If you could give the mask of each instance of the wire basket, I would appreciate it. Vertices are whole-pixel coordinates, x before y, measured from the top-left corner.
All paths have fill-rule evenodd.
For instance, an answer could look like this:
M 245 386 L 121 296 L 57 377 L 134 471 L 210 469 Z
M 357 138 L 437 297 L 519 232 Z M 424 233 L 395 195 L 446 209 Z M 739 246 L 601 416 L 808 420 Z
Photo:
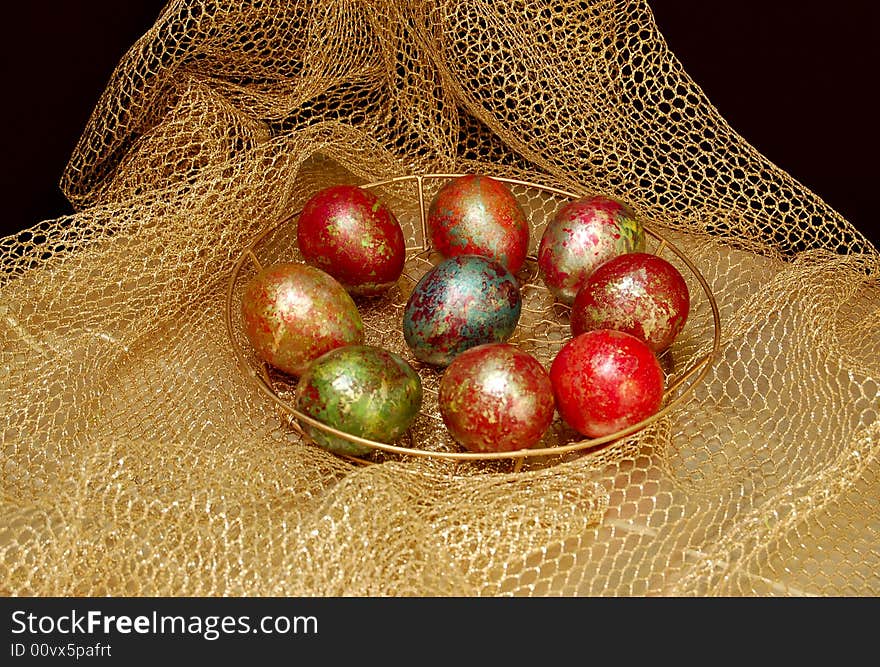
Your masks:
M 459 461 L 508 462 L 519 470 L 525 461 L 547 464 L 575 455 L 592 454 L 653 425 L 686 400 L 703 380 L 718 355 L 720 344 L 720 319 L 718 307 L 709 285 L 691 259 L 666 235 L 644 222 L 648 251 L 662 256 L 678 268 L 687 282 L 692 299 L 688 321 L 671 347 L 658 356 L 664 371 L 665 391 L 660 409 L 648 418 L 627 428 L 599 438 L 585 438 L 565 424 L 557 414 L 541 441 L 531 448 L 502 452 L 468 452 L 448 434 L 437 404 L 439 382 L 444 369 L 417 361 L 407 346 L 402 333 L 403 309 L 414 286 L 442 257 L 430 248 L 426 226 L 428 206 L 435 192 L 446 182 L 463 174 L 433 173 L 398 177 L 359 186 L 372 191 L 395 213 L 407 239 L 407 259 L 402 276 L 390 290 L 378 297 L 354 297 L 364 323 L 366 343 L 395 352 L 408 361 L 419 374 L 423 390 L 422 408 L 410 428 L 397 442 L 387 443 L 362 438 L 331 427 L 294 408 L 297 378 L 281 372 L 258 358 L 243 332 L 240 307 L 242 293 L 248 280 L 262 268 L 275 263 L 303 261 L 297 245 L 296 225 L 300 211 L 286 217 L 260 235 L 238 258 L 229 277 L 226 301 L 226 325 L 232 348 L 242 368 L 257 388 L 276 404 L 281 420 L 303 438 L 307 446 L 314 446 L 301 424 L 310 425 L 327 433 L 370 448 L 371 454 L 361 457 L 336 454 L 361 465 L 395 458 L 416 456 Z M 507 342 L 534 355 L 547 368 L 563 344 L 571 338 L 569 318 L 570 307 L 554 299 L 538 274 L 536 249 L 544 229 L 560 206 L 583 195 L 554 187 L 495 175 L 495 179 L 506 183 L 525 211 L 531 226 L 529 255 L 516 277 L 523 297 L 521 316 L 512 337 Z

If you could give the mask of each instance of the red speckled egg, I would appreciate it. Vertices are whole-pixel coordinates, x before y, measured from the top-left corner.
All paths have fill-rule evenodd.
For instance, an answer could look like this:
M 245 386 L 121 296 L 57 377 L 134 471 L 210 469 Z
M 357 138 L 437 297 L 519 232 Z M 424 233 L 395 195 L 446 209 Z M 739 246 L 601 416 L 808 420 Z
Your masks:
M 334 348 L 346 345 L 363 343 L 364 333 L 362 319 L 352 298 L 339 282 L 323 271 L 302 263 L 281 263 L 265 267 L 246 284 L 241 303 L 244 333 L 259 356 L 270 365 L 284 372 L 298 376 L 303 373 L 311 361 Z
M 391 210 L 370 191 L 351 185 L 337 185 L 320 190 L 308 200 L 300 215 L 297 230 L 298 245 L 305 261 L 333 276 L 353 295 L 371 296 L 383 293 L 397 281 L 402 272 L 406 258 L 405 241 L 402 228 Z
M 577 292 L 595 268 L 609 259 L 623 253 L 644 251 L 646 239 L 642 223 L 628 206 L 617 200 L 601 195 L 592 195 L 575 200 L 560 207 L 543 232 L 538 248 L 538 268 L 544 284 L 559 301 L 568 304 L 573 302 Z
M 588 330 L 608 328 L 626 332 L 646 342 L 656 354 L 669 347 L 683 328 L 689 314 L 690 302 L 689 291 L 683 276 L 671 263 L 659 256 L 648 253 L 628 253 L 611 259 L 599 266 L 589 277 L 575 297 L 570 318 L 571 330 L 573 337 Z
M 490 343 L 471 348 L 459 354 L 445 370 L 439 386 L 439 407 L 442 418 L 453 438 L 466 449 L 477 452 L 504 452 L 533 447 L 538 443 L 553 419 L 555 407 L 550 377 L 538 360 L 526 352 L 506 343 Z
M 629 334 L 611 329 L 598 329 L 583 333 L 571 339 L 562 347 L 552 363 L 549 371 L 557 409 L 565 422 L 581 434 L 591 438 L 596 438 L 612 434 L 647 419 L 658 411 L 663 400 L 664 384 L 663 372 L 654 352 L 644 342 Z
M 432 247 L 447 258 L 465 254 L 483 255 L 497 261 L 514 274 L 521 268 L 528 253 L 530 228 L 526 215 L 507 185 L 503 182 L 488 176 L 468 174 L 450 180 L 439 190 L 430 203 L 426 221 Z

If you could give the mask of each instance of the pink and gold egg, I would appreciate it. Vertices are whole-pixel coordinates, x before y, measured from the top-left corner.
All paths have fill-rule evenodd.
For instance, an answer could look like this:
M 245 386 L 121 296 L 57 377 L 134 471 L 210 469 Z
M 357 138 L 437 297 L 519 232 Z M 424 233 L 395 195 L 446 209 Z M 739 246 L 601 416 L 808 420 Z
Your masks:
M 625 253 L 644 251 L 646 240 L 643 225 L 629 206 L 615 199 L 602 195 L 591 195 L 572 201 L 559 208 L 543 232 L 538 249 L 538 269 L 547 289 L 560 301 L 570 306 L 580 288 L 589 276 L 599 265 L 615 256 Z

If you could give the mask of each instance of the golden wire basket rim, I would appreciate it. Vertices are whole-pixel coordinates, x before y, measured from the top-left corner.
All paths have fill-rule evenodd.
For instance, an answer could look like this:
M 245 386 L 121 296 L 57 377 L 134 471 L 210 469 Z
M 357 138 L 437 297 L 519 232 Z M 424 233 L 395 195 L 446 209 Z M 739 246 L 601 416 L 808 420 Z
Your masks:
M 438 451 L 421 449 L 372 440 L 342 431 L 326 424 L 302 412 L 278 395 L 273 387 L 264 361 L 260 372 L 254 369 L 236 344 L 232 312 L 235 285 L 244 262 L 250 260 L 258 267 L 262 266 L 253 251 L 266 237 L 300 215 L 301 209 L 281 219 L 258 235 L 242 252 L 231 270 L 227 286 L 225 317 L 226 329 L 238 362 L 258 389 L 281 409 L 299 422 L 308 424 L 329 434 L 372 449 L 392 454 L 463 461 L 521 460 L 531 457 L 553 457 L 580 451 L 599 452 L 619 440 L 642 430 L 662 419 L 687 398 L 707 374 L 720 350 L 720 312 L 710 286 L 695 264 L 674 243 L 643 221 L 645 233 L 660 242 L 653 254 L 660 255 L 666 248 L 678 257 L 698 281 L 710 305 L 713 323 L 713 338 L 711 350 L 686 368 L 673 384 L 664 389 L 662 407 L 649 417 L 626 428 L 598 438 L 588 438 L 549 447 L 535 447 L 502 452 Z M 459 178 L 466 173 L 438 173 L 397 176 L 356 186 L 365 190 L 408 181 L 415 181 L 418 189 L 419 208 L 423 245 L 416 254 L 428 252 L 427 209 L 423 184 L 425 180 Z M 535 189 L 571 200 L 583 197 L 587 193 L 576 193 L 548 185 L 501 176 L 491 175 L 493 179 L 512 185 Z M 373 462 L 356 456 L 336 454 L 342 458 L 366 465 Z M 691 383 L 670 399 L 673 392 L 681 388 L 689 379 Z M 300 434 L 307 437 L 306 431 L 300 430 Z

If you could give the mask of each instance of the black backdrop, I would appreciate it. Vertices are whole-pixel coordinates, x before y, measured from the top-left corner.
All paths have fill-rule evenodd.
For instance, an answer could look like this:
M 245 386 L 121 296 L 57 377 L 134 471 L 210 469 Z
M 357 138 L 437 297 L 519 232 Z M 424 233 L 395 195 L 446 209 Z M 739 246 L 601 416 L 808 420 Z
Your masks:
M 725 3 L 696 0 L 649 0 L 659 25 L 673 52 L 730 124 L 756 148 L 834 207 L 880 246 L 880 231 L 873 203 L 878 109 L 872 105 L 877 76 L 877 3 L 865 1 L 739 0 Z M 165 0 L 42 0 L 7 9 L 2 31 L 4 99 L 0 104 L 5 131 L 2 182 L 5 210 L 0 217 L 0 235 L 13 233 L 40 221 L 73 212 L 58 188 L 61 173 L 116 63 L 139 36 L 153 24 Z

